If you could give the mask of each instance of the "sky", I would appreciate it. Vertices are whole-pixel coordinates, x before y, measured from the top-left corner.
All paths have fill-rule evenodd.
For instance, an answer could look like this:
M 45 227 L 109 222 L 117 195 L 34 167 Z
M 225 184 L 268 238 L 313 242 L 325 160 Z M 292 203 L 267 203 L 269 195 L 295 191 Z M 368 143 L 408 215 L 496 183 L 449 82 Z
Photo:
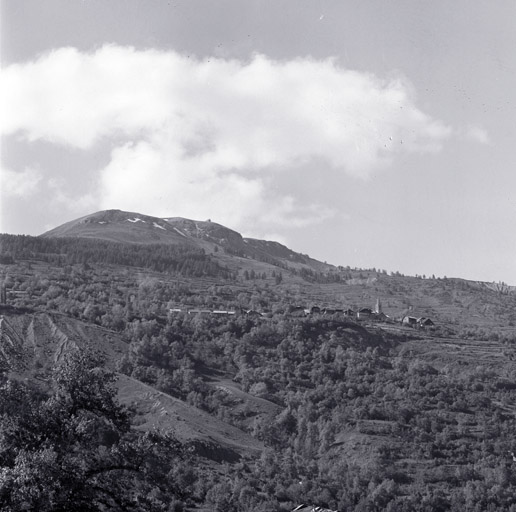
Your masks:
M 104 209 L 118 209 L 163 217 L 180 216 L 200 220 L 211 219 L 250 237 L 277 240 L 302 253 L 338 265 L 516 284 L 516 3 L 512 0 L 431 0 L 217 0 L 0 0 L 0 127 L 1 131 L 0 232 L 37 235 L 65 222 Z

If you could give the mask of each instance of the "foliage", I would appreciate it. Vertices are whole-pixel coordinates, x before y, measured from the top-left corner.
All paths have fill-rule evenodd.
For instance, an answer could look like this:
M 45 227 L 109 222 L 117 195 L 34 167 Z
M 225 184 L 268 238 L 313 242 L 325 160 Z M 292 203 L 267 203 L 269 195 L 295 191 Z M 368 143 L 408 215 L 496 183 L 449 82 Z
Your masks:
M 7 511 L 31 510 L 46 511 L 148 510 L 166 510 L 172 499 L 182 495 L 167 482 L 167 466 L 180 456 L 180 448 L 174 440 L 155 433 L 137 434 L 131 430 L 127 412 L 115 401 L 114 374 L 98 366 L 98 360 L 87 353 L 73 353 L 55 367 L 52 378 L 52 388 L 48 394 L 28 385 L 12 380 L 5 379 L 0 392 L 0 509 Z
M 125 255 L 118 245 L 87 243 L 94 255 L 70 240 L 63 245 L 42 245 L 29 239 L 2 247 L 3 255 L 13 256 L 4 284 L 14 303 L 100 325 L 127 342 L 128 351 L 117 363 L 117 369 L 238 427 L 262 441 L 267 446 L 260 457 L 224 467 L 185 462 L 184 450 L 172 440 L 156 434 L 137 434 L 126 411 L 115 402 L 113 374 L 99 367 L 98 362 L 84 355 L 56 367 L 48 391 L 14 380 L 4 381 L 0 396 L 1 505 L 7 510 L 96 510 L 100 509 L 179 510 L 201 504 L 211 510 L 238 511 L 285 511 L 302 502 L 352 511 L 516 510 L 516 477 L 511 453 L 515 451 L 516 372 L 513 365 L 515 333 L 509 326 L 468 325 L 468 317 L 455 317 L 465 303 L 470 304 L 474 292 L 488 313 L 512 321 L 514 297 L 459 280 L 408 278 L 383 272 L 342 269 L 332 277 L 317 273 L 276 268 L 269 274 L 254 270 L 242 271 L 238 283 L 218 270 L 197 280 L 184 278 L 191 265 L 159 274 L 118 266 L 119 259 L 129 265 L 150 265 L 154 260 L 145 251 Z M 358 290 L 357 306 L 368 289 L 387 289 L 391 293 L 384 303 L 398 296 L 408 308 L 413 287 L 423 297 L 433 297 L 454 321 L 430 334 L 390 325 L 375 327 L 341 317 L 317 316 L 297 319 L 288 313 L 295 306 L 308 302 L 304 285 L 288 286 L 292 279 L 314 285 L 313 300 L 333 290 Z M 219 376 L 262 402 L 273 402 L 277 415 L 261 414 L 216 386 Z M 265 317 L 188 315 L 168 311 L 178 306 L 217 309 L 255 309 L 266 313 Z M 488 354 L 501 364 L 494 366 L 472 352 L 472 342 L 482 342 Z M 440 351 L 447 344 L 460 347 L 448 361 Z M 38 258 L 42 261 L 19 262 L 21 257 Z
M 44 238 L 21 235 L 11 235 L 1 234 L 0 239 L 1 256 L 4 260 L 37 259 L 60 266 L 80 263 L 85 264 L 95 263 L 121 265 L 145 268 L 161 272 L 172 272 L 187 276 L 198 277 L 205 275 L 230 277 L 230 271 L 221 267 L 202 251 L 185 246 L 179 246 L 164 244 L 130 245 L 97 239 L 71 238 Z
M 175 318 L 149 337 L 135 338 L 123 366 L 123 370 L 215 414 L 225 409 L 224 418 L 249 431 L 270 446 L 264 457 L 217 488 L 224 497 L 207 496 L 226 510 L 247 510 L 234 488 L 236 478 L 253 483 L 252 488 L 262 490 L 253 498 L 256 506 L 271 498 L 279 508 L 281 501 L 324 503 L 347 510 L 463 510 L 473 487 L 483 496 L 482 510 L 509 510 L 516 507 L 516 475 L 508 454 L 516 448 L 514 416 L 503 413 L 498 404 L 502 402 L 513 409 L 516 405 L 509 395 L 513 382 L 476 368 L 464 369 L 460 374 L 439 369 L 421 360 L 394 356 L 392 351 L 403 339 L 369 331 L 352 322 L 343 320 L 274 318 L 270 320 L 192 318 L 186 317 Z M 284 411 L 272 420 L 258 417 L 251 423 L 248 418 L 231 414 L 231 405 L 193 370 L 203 365 L 234 376 L 244 390 L 282 405 Z M 355 462 L 348 461 L 337 447 L 345 441 L 347 435 L 383 437 L 373 450 L 354 454 Z M 413 459 L 419 460 L 419 481 L 413 478 Z

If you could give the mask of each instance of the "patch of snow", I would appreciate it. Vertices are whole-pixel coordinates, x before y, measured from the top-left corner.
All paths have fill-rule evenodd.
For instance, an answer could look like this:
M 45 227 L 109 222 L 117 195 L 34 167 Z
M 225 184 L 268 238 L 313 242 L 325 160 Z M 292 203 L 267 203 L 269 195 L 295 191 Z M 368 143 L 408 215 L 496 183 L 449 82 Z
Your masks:
M 165 228 L 162 226 L 161 226 L 155 222 L 153 222 L 153 226 L 160 229 L 165 230 L 167 229 Z
M 99 221 L 98 224 L 105 224 L 108 222 L 104 221 Z
M 243 242 L 247 244 L 248 244 L 248 241 L 244 239 Z
M 132 223 L 134 223 L 141 222 L 145 223 L 147 222 L 139 218 L 135 218 L 133 219 L 128 219 L 126 220 Z
M 177 228 L 175 226 L 173 229 L 178 233 L 184 237 L 186 237 L 186 235 Z

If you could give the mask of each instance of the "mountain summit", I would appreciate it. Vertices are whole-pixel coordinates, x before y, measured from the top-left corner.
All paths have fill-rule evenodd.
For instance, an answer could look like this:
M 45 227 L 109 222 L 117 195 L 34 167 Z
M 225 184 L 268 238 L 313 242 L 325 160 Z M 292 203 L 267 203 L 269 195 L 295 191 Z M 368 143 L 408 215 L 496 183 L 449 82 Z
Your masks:
M 127 212 L 119 210 L 106 210 L 94 213 L 69 222 L 55 228 L 41 235 L 43 237 L 69 237 L 92 238 L 125 243 L 142 244 L 162 243 L 169 244 L 188 244 L 187 237 L 176 230 L 164 220 L 159 218 L 132 212 Z
M 55 238 L 68 237 L 91 238 L 130 244 L 157 244 L 184 245 L 201 249 L 207 253 L 217 255 L 221 260 L 230 257 L 237 257 L 251 259 L 278 266 L 288 266 L 294 268 L 306 268 L 319 271 L 327 271 L 335 267 L 296 252 L 277 242 L 244 237 L 238 232 L 210 220 L 200 221 L 177 217 L 160 218 L 133 212 L 117 210 L 104 210 L 80 218 L 57 227 L 39 236 Z

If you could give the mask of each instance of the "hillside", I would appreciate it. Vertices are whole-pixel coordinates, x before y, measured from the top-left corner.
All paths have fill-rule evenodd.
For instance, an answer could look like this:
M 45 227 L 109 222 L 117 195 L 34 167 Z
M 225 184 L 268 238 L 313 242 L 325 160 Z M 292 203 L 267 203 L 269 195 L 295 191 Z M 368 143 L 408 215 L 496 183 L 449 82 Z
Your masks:
M 235 231 L 210 221 L 196 221 L 175 217 L 161 219 L 136 213 L 110 210 L 96 213 L 58 227 L 42 235 L 43 238 L 87 237 L 139 245 L 164 245 L 202 251 L 211 262 L 230 273 L 236 283 L 230 283 L 237 294 L 239 290 L 238 282 L 243 280 L 243 290 L 267 284 L 278 286 L 291 297 L 291 301 L 305 306 L 312 305 L 349 308 L 371 307 L 381 298 L 384 313 L 395 319 L 407 314 L 418 317 L 423 316 L 437 319 L 439 323 L 465 335 L 490 336 L 486 329 L 493 329 L 503 334 L 509 334 L 516 321 L 516 295 L 511 287 L 501 283 L 485 283 L 452 278 L 414 277 L 372 269 L 353 269 L 346 267 L 329 265 L 295 252 L 276 242 L 245 238 Z M 217 283 L 217 280 L 204 283 L 206 287 Z M 214 277 L 221 272 L 211 271 Z
M 118 210 L 108 210 L 98 212 L 64 224 L 40 235 L 44 238 L 55 238 L 68 237 L 91 238 L 134 244 L 162 244 L 184 246 L 201 249 L 226 264 L 234 263 L 236 258 L 248 259 L 274 266 L 289 268 L 304 268 L 317 271 L 327 271 L 333 267 L 295 252 L 276 242 L 245 238 L 238 232 L 211 221 L 196 221 L 179 217 L 159 218 L 132 212 L 126 212 Z
M 37 389 L 52 392 L 52 367 L 78 351 L 100 352 L 106 367 L 117 374 L 117 399 L 130 411 L 133 436 L 161 432 L 175 439 L 190 454 L 184 478 L 165 466 L 182 493 L 158 494 L 165 510 L 175 501 L 184 510 L 264 511 L 285 512 L 304 502 L 342 511 L 511 510 L 516 508 L 516 474 L 510 454 L 516 450 L 513 433 L 516 427 L 516 298 L 509 287 L 456 279 L 414 277 L 370 269 L 325 266 L 276 243 L 249 239 L 216 223 L 151 217 L 110 210 L 58 228 L 40 238 L 0 235 L 0 249 L 4 304 L 0 306 L 0 368 L 13 382 L 32 382 Z M 309 306 L 350 309 L 373 308 L 378 298 L 385 316 L 359 318 L 338 313 L 302 313 Z M 415 330 L 398 322 L 405 315 L 432 317 L 434 327 Z M 164 233 L 158 242 L 152 242 L 152 232 Z
M 55 314 L 28 312 L 22 315 L 17 309 L 0 307 L 0 368 L 8 369 L 12 377 L 44 381 L 54 365 L 76 350 L 88 350 L 100 355 L 108 368 L 115 368 L 117 364 L 127 353 L 129 346 L 122 338 L 121 334 L 92 324 Z M 120 401 L 132 408 L 137 414 L 139 429 L 149 430 L 158 428 L 171 433 L 184 443 L 190 443 L 207 456 L 216 460 L 236 460 L 243 454 L 260 452 L 264 446 L 255 439 L 229 424 L 211 417 L 194 406 L 157 390 L 137 380 L 123 375 L 119 375 L 118 386 Z M 247 397 L 247 407 L 252 412 L 254 403 L 263 401 L 238 390 L 240 401 Z M 273 408 L 264 414 L 272 415 L 276 410 L 275 404 L 268 404 Z M 258 403 L 257 414 L 263 415 L 263 406 Z

